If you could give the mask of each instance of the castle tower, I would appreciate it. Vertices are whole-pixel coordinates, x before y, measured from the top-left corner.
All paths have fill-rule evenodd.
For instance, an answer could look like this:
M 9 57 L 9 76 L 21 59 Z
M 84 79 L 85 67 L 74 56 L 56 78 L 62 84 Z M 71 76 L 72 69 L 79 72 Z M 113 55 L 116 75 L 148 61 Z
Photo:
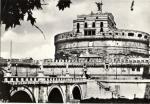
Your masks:
M 97 4 L 98 10 L 96 13 L 92 12 L 91 13 L 87 15 L 83 14 L 77 16 L 77 19 L 73 20 L 73 30 L 69 32 L 62 33 L 55 36 L 55 59 L 62 59 L 67 60 L 65 59 L 78 60 L 84 60 L 88 61 L 93 60 L 100 61 L 115 60 L 129 58 L 133 58 L 138 57 L 143 58 L 147 58 L 149 54 L 148 50 L 149 44 L 149 34 L 146 33 L 141 31 L 130 30 L 120 29 L 116 28 L 116 24 L 112 13 L 104 12 L 103 13 L 102 8 L 103 2 L 99 2 L 95 4 Z M 88 50 L 88 54 L 87 56 L 87 52 Z

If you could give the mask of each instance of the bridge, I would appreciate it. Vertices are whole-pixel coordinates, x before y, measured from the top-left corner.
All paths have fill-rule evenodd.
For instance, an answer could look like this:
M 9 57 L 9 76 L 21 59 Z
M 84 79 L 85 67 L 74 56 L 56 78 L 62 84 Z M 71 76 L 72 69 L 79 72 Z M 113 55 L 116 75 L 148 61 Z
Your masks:
M 3 83 L 10 85 L 11 87 L 9 93 L 10 91 L 10 98 L 8 102 L 23 102 L 42 103 L 59 103 L 76 102 L 81 102 L 79 101 L 86 98 L 87 88 L 87 83 L 85 78 L 83 77 L 74 78 L 69 76 L 69 74 L 65 76 L 61 77 L 52 77 L 46 76 L 42 73 L 44 72 L 40 70 L 38 73 L 38 76 L 27 76 L 29 77 L 23 76 L 12 76 L 10 71 L 6 71 L 4 77 Z

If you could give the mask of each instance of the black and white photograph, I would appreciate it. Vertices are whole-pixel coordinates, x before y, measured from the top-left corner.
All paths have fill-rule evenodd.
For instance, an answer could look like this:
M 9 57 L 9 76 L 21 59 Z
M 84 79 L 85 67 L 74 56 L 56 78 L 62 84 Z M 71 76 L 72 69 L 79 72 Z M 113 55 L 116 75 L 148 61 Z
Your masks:
M 0 103 L 64 103 L 71 104 L 90 103 L 109 104 L 150 104 L 150 45 L 150 0 L 0 0 L 1 9 L 0 10 Z

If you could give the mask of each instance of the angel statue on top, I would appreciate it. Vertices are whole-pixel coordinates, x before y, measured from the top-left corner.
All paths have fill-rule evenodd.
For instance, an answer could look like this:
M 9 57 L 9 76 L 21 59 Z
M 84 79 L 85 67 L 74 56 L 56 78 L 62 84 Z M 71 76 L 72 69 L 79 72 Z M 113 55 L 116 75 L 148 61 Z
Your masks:
M 103 5 L 102 1 L 100 2 L 95 2 L 98 8 L 99 9 L 97 10 L 102 12 L 102 5 Z

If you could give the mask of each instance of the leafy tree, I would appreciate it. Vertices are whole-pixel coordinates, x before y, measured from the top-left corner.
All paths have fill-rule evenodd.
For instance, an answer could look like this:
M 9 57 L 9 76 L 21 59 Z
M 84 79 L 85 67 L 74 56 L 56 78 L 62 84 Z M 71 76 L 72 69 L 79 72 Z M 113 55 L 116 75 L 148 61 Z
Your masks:
M 41 10 L 43 5 L 46 5 L 44 0 L 1 0 L 1 23 L 4 24 L 5 24 L 5 30 L 9 29 L 10 27 L 13 28 L 17 25 L 21 25 L 20 22 L 24 20 L 24 17 L 27 13 L 27 21 L 28 21 L 34 26 L 40 30 L 42 32 L 39 27 L 35 25 L 36 21 L 36 19 L 32 14 L 34 13 L 32 13 L 34 9 L 36 9 Z M 57 8 L 58 6 L 59 10 L 63 10 L 67 7 L 70 7 L 71 1 L 72 0 L 58 0 Z

